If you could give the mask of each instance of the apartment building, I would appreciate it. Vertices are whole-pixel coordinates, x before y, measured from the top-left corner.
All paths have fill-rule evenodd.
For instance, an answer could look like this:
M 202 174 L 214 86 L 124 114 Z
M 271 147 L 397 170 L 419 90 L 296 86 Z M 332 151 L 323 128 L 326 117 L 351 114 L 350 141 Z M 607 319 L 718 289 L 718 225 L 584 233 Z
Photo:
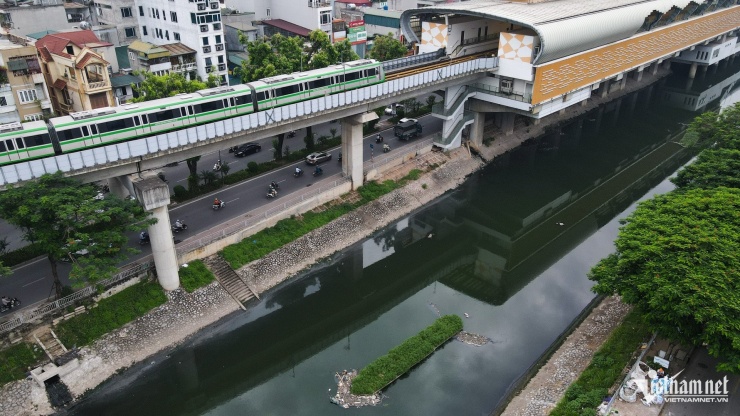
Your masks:
M 216 0 L 190 0 L 186 1 L 154 0 L 137 0 L 137 6 L 135 11 L 140 24 L 141 40 L 159 46 L 179 42 L 196 51 L 195 63 L 198 75 L 204 80 L 212 73 L 218 76 L 224 85 L 228 83 L 228 78 L 226 54 L 226 42 L 223 27 L 220 3 Z
M 0 39 L 0 124 L 16 122 L 39 120 L 51 114 L 52 106 L 47 94 L 47 89 L 36 53 L 36 48 L 26 39 L 11 35 L 6 38 Z
M 39 39 L 35 45 L 41 60 L 41 69 L 47 85 L 52 86 L 49 90 L 51 100 L 55 113 L 62 115 L 115 105 L 108 68 L 109 64 L 105 57 L 105 52 L 114 45 L 99 40 L 91 30 L 81 30 L 81 31 L 63 32 L 47 35 Z

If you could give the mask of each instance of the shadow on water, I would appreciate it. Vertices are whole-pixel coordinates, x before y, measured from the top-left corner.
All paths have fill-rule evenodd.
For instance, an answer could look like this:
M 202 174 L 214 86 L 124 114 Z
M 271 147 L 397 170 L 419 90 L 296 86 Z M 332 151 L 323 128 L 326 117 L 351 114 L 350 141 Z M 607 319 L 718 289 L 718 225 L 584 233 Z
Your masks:
M 225 406 L 250 391 L 287 388 L 284 377 L 296 378 L 296 367 L 314 363 L 329 375 L 338 369 L 335 362 L 324 363 L 326 350 L 357 354 L 368 346 L 349 340 L 425 289 L 442 297 L 442 315 L 465 297 L 466 306 L 499 308 L 544 272 L 689 159 L 690 154 L 666 139 L 678 120 L 686 120 L 691 113 L 658 108 L 649 112 L 638 108 L 657 96 L 650 88 L 603 107 L 562 126 L 500 158 L 494 164 L 470 178 L 464 186 L 346 250 L 266 294 L 245 313 L 233 313 L 178 348 L 157 355 L 115 377 L 64 413 L 120 415 L 201 414 Z M 323 398 L 312 396 L 325 378 L 300 372 L 304 384 L 293 393 L 303 415 L 329 411 Z M 485 399 L 462 391 L 451 391 L 448 400 L 476 401 L 478 412 L 490 412 L 516 375 L 507 373 Z M 553 340 L 538 340 L 516 349 L 528 351 L 517 372 L 522 373 Z M 437 314 L 427 309 L 403 318 L 422 327 L 432 322 Z M 389 326 L 381 333 L 372 334 L 380 341 L 391 343 L 409 336 Z M 377 356 L 375 351 L 369 356 L 347 356 L 348 365 L 363 365 Z M 556 337 L 573 316 L 555 320 L 552 337 Z M 273 403 L 277 414 L 288 405 L 284 401 Z M 488 379 L 485 375 L 473 376 L 476 386 Z M 629 120 L 640 119 L 640 130 Z M 458 351 L 453 343 L 444 350 Z M 402 388 L 409 388 L 405 378 Z

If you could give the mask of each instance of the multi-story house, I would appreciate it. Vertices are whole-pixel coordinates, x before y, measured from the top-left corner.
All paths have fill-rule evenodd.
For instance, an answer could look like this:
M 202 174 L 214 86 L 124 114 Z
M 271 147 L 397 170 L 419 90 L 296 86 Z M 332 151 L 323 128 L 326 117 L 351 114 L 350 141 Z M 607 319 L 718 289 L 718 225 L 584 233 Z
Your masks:
M 47 95 L 47 89 L 36 54 L 36 49 L 27 39 L 10 35 L 8 39 L 0 39 L 0 124 L 23 121 L 39 120 L 51 114 L 51 103 Z
M 161 45 L 161 47 L 167 49 L 170 53 L 169 57 L 171 66 L 170 71 L 172 73 L 180 73 L 184 75 L 187 80 L 196 79 L 198 69 L 197 66 L 197 51 L 180 42 Z
M 126 45 L 140 38 L 138 15 L 136 12 L 135 0 L 95 0 L 94 4 L 94 8 L 98 25 L 111 25 L 116 27 L 118 34 L 118 40 L 121 45 Z
M 170 54 L 169 50 L 159 46 L 146 42 L 136 40 L 128 46 L 128 51 L 130 68 L 135 71 L 143 71 L 150 72 L 157 75 L 165 75 L 169 73 L 171 69 Z
M 228 84 L 228 79 L 225 42 L 220 4 L 218 0 L 192 0 L 188 1 L 152 0 L 136 0 L 137 4 L 135 11 L 139 20 L 142 40 L 159 46 L 175 42 L 179 42 L 191 48 L 195 49 L 197 73 L 204 80 L 212 73 L 218 76 L 223 84 Z
M 41 70 L 50 89 L 50 96 L 55 112 L 61 115 L 115 105 L 108 70 L 109 63 L 105 58 L 105 51 L 113 46 L 109 43 L 100 41 L 91 30 L 82 30 L 71 32 L 64 32 L 46 35 L 38 40 L 35 45 L 41 61 Z
M 74 24 L 68 22 L 67 15 L 63 0 L 38 0 L 31 4 L 9 4 L 3 1 L 0 5 L 0 26 L 8 32 L 20 36 L 36 32 L 40 32 L 46 30 L 61 30 L 71 28 Z

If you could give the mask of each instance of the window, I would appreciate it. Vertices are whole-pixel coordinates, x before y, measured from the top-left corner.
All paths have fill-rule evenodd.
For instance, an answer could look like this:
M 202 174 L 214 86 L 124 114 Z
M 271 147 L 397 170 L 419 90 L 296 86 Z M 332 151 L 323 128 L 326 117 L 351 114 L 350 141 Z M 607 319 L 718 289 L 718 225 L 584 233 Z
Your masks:
M 144 16 L 144 10 L 143 6 L 139 6 L 139 16 Z
M 156 9 L 154 11 L 157 19 L 160 19 L 160 16 L 159 11 L 160 10 Z
M 331 23 L 331 11 L 322 11 L 320 15 L 320 24 L 325 25 Z
M 208 37 L 203 37 L 202 40 L 202 45 L 207 46 L 205 45 L 209 45 L 209 42 Z
M 166 21 L 166 11 L 164 10 L 162 10 L 162 19 Z
M 142 26 L 142 34 L 145 36 L 149 35 L 148 34 L 146 26 Z
M 125 36 L 128 38 L 136 37 L 135 27 L 129 27 L 125 28 Z
M 271 10 L 269 8 L 267 9 L 266 10 L 266 17 L 268 17 L 269 18 L 271 14 Z
M 215 42 L 216 44 L 220 44 L 221 43 L 221 39 L 222 39 L 221 35 L 216 35 L 215 38 Z
M 74 55 L 74 49 L 72 45 L 67 45 L 65 49 L 67 54 Z
M 219 55 L 217 58 L 218 63 L 220 64 L 224 63 L 224 57 L 223 55 Z
M 43 120 L 43 115 L 42 113 L 38 113 L 36 114 L 28 115 L 24 116 L 24 119 L 27 121 L 34 121 Z
M 205 60 L 205 66 L 207 67 L 211 67 L 212 65 L 212 58 L 210 57 L 206 57 Z
M 168 30 L 165 30 L 165 37 L 168 41 L 170 39 Z
M 122 7 L 121 10 L 122 17 L 125 18 L 132 17 L 132 12 L 130 7 Z
M 175 12 L 170 12 L 170 17 L 172 22 L 178 22 L 177 17 L 177 13 Z
M 173 32 L 173 34 L 174 40 L 179 41 L 180 41 L 180 34 L 177 32 Z
M 19 90 L 18 93 L 19 101 L 22 103 L 29 103 L 35 101 L 37 98 L 36 92 L 33 88 L 28 90 Z
M 221 24 L 219 23 L 214 23 L 213 25 L 213 29 L 216 30 L 216 31 L 221 30 Z
M 0 96 L 0 106 L 6 106 L 7 104 L 7 100 L 5 96 Z

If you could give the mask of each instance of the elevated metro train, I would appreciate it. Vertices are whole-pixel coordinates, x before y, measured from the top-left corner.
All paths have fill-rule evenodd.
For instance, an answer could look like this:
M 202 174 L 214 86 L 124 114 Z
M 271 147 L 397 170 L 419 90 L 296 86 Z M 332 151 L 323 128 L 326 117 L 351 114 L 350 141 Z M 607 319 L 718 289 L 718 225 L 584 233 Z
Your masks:
M 240 85 L 208 89 L 189 94 L 181 94 L 171 97 L 116 107 L 108 107 L 52 118 L 46 122 L 38 121 L 0 125 L 0 166 L 146 137 L 170 131 L 234 117 L 383 82 L 385 78 L 382 64 L 376 60 L 365 59 L 320 69 L 271 77 Z

